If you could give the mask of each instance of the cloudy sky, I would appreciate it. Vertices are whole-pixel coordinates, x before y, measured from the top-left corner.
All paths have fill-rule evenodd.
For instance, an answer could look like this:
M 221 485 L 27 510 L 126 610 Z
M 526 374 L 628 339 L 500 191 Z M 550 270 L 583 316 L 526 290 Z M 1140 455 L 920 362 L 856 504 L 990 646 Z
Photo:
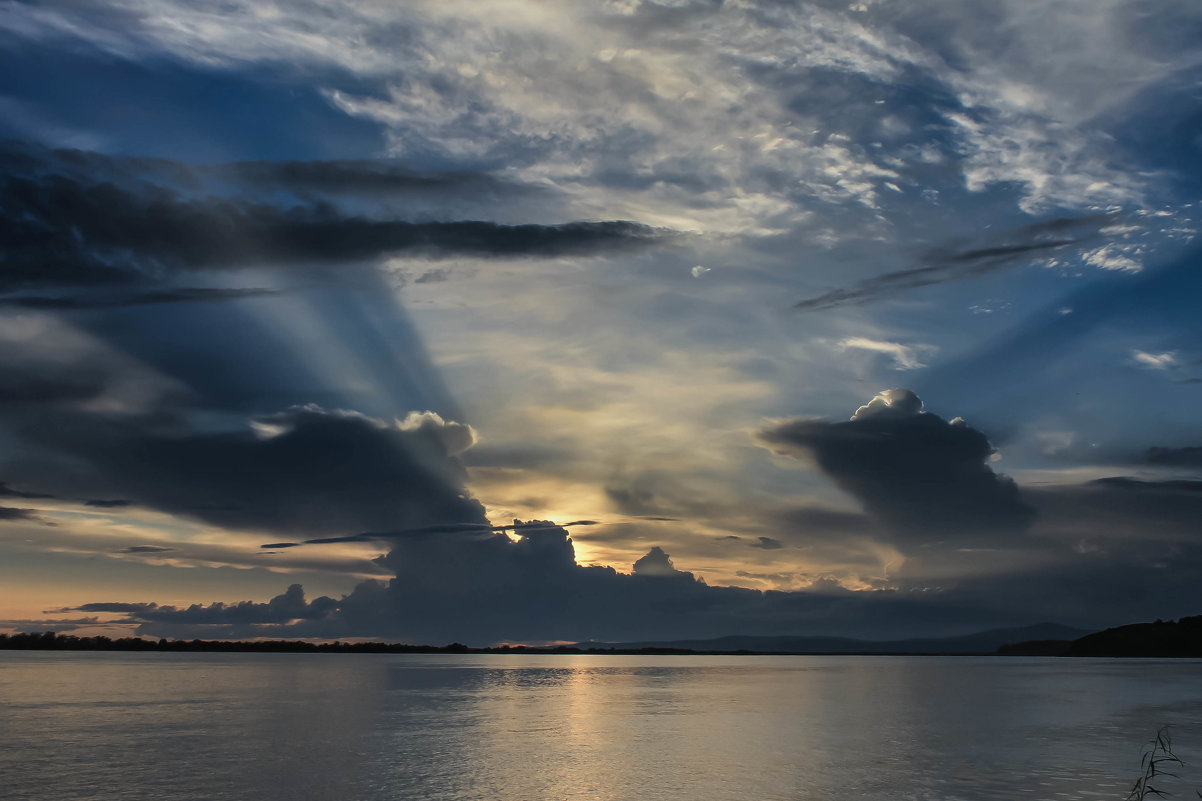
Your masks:
M 7 2 L 0 16 L 0 628 L 179 637 L 359 637 L 477 644 L 781 633 L 892 637 L 946 634 L 1048 621 L 1090 628 L 1202 612 L 1202 272 L 1197 241 L 1202 183 L 1202 7 L 1190 0 L 995 0 L 466 2 L 225 2 L 214 7 L 176 0 Z

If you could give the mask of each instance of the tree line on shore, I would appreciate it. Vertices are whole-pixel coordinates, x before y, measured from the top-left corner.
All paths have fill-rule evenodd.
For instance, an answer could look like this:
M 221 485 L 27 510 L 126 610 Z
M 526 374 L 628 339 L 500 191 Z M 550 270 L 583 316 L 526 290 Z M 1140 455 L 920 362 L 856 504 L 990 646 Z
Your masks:
M 428 654 L 450 653 L 504 654 L 513 653 L 548 654 L 587 654 L 591 653 L 664 655 L 681 654 L 781 654 L 802 652 L 771 650 L 720 650 L 665 647 L 605 647 L 504 645 L 486 648 L 472 648 L 457 642 L 442 646 L 378 642 L 312 642 L 297 640 L 178 640 L 65 635 L 52 632 L 0 634 L 0 650 L 118 651 L 139 652 L 389 653 Z M 1158 621 L 1111 628 L 1073 640 L 1039 640 L 1003 645 L 995 653 L 1001 656 L 1021 656 L 1202 658 L 1202 614 L 1173 621 Z M 842 653 L 884 653 L 850 650 Z
M 458 642 L 440 646 L 377 642 L 312 642 L 297 640 L 177 640 L 131 637 L 115 639 L 105 636 L 81 636 L 57 634 L 53 632 L 34 632 L 30 633 L 0 634 L 0 650 L 116 651 L 145 652 L 364 653 L 500 653 L 536 653 L 551 654 L 574 653 L 643 653 L 652 654 L 695 653 L 684 649 L 651 648 L 617 651 L 613 649 L 585 649 L 569 646 L 537 647 L 521 645 L 504 645 L 487 648 L 471 648 Z

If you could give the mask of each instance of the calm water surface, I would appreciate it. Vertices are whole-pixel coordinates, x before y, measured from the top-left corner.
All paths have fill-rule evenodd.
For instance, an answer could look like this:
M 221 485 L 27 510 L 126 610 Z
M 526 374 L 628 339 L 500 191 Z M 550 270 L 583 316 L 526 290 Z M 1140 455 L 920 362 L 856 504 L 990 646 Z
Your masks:
M 1185 799 L 1202 785 L 1202 662 L 898 657 L 722 657 L 166 654 L 0 652 L 0 797 L 7 801 L 124 801 L 389 800 L 696 799 L 760 801 L 779 799 L 1122 799 L 1139 770 L 1140 746 L 1162 725 L 1171 723 L 1178 754 L 1189 762 L 1175 790 Z

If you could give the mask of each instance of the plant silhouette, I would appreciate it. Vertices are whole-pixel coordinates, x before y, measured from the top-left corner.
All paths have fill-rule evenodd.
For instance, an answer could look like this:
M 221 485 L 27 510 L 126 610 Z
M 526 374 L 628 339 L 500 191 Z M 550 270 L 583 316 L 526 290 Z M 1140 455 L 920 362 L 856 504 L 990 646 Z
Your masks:
M 1165 797 L 1170 794 L 1152 782 L 1165 778 L 1177 778 L 1178 774 L 1169 769 L 1182 766 L 1186 764 L 1172 751 L 1172 741 L 1168 726 L 1162 726 L 1158 731 L 1155 738 L 1145 746 L 1141 760 L 1142 773 L 1131 788 L 1126 801 L 1144 801 L 1151 798 Z M 1196 791 L 1197 796 L 1202 799 L 1202 792 Z

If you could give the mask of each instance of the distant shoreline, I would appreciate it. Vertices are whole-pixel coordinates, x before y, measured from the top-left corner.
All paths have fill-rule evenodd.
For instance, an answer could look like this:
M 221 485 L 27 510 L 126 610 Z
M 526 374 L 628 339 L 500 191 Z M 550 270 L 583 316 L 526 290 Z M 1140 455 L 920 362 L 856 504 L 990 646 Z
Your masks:
M 812 652 L 736 650 L 705 650 L 649 647 L 643 648 L 583 648 L 572 646 L 537 647 L 520 645 L 477 648 L 455 643 L 445 646 L 418 645 L 380 642 L 352 642 L 312 643 L 304 641 L 266 640 L 257 641 L 181 640 L 63 636 L 50 633 L 29 633 L 10 635 L 0 634 L 0 651 L 95 651 L 141 653 L 330 653 L 399 654 L 594 655 L 809 656 L 999 656 L 997 652 L 944 652 L 816 651 Z
M 299 640 L 157 640 L 134 637 L 115 639 L 103 636 L 85 637 L 48 632 L 0 634 L 0 650 L 153 652 L 260 653 L 504 654 L 563 655 L 715 655 L 748 656 L 952 656 L 1160 658 L 1202 658 L 1202 616 L 1115 627 L 1073 639 L 1028 639 L 983 647 L 980 637 L 992 634 L 1013 635 L 1038 630 L 1039 626 L 1018 630 L 998 630 L 962 638 L 876 642 L 831 638 L 791 638 L 799 648 L 709 648 L 681 647 L 690 641 L 659 644 L 651 643 L 579 644 L 545 647 L 523 645 L 474 648 L 457 642 L 442 646 L 378 642 L 310 642 Z M 708 642 L 741 641 L 749 645 L 758 640 L 764 645 L 782 643 L 782 639 L 729 637 Z M 851 647 L 811 647 L 820 644 Z

